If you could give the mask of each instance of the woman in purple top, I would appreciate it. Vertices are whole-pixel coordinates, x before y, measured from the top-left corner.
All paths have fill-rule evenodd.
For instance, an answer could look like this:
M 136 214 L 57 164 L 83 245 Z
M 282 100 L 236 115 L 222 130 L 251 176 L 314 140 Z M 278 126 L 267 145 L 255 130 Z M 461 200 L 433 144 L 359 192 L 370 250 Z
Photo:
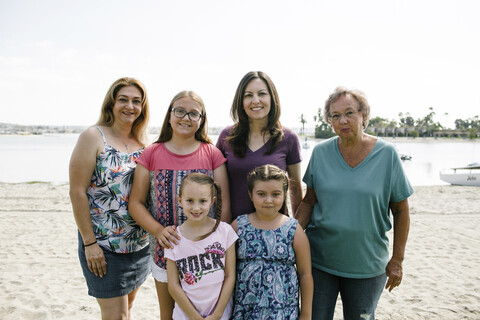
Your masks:
M 229 178 L 232 220 L 236 219 L 239 215 L 255 211 L 247 191 L 247 176 L 250 171 L 259 166 L 266 164 L 273 164 L 287 172 L 290 180 L 289 192 L 292 212 L 295 212 L 302 198 L 300 161 L 301 163 L 300 145 L 297 135 L 292 131 L 282 126 L 279 120 L 281 112 L 278 94 L 272 81 L 264 72 L 248 72 L 240 82 L 237 88 L 230 113 L 235 124 L 226 128 L 221 132 L 216 147 L 221 150 L 227 160 L 227 170 Z

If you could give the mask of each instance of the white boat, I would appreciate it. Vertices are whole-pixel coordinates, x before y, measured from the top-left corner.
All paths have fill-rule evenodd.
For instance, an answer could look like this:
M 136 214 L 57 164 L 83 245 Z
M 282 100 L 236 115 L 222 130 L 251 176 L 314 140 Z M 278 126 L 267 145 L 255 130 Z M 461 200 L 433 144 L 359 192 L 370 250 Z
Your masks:
M 453 185 L 474 186 L 480 186 L 480 163 L 472 163 L 465 167 L 460 167 L 442 170 L 440 172 L 440 179 L 444 181 Z
M 305 141 L 302 146 L 303 149 L 309 149 L 310 147 L 310 145 L 308 141 L 306 140 L 308 139 L 306 136 Z

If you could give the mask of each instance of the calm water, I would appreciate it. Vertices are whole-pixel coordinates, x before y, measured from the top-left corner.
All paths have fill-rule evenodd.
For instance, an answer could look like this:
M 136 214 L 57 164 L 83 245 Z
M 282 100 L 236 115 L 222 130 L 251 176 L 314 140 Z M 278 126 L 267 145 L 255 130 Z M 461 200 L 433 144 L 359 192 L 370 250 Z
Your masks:
M 19 136 L 13 135 L 0 135 L 0 182 L 13 182 L 46 181 L 60 183 L 68 181 L 68 165 L 71 153 L 78 138 L 76 134 L 57 135 Z M 412 140 L 391 140 L 396 146 L 400 153 L 412 156 L 412 160 L 402 162 L 412 185 L 437 185 L 446 184 L 439 179 L 439 170 L 457 166 L 464 166 L 473 162 L 480 162 L 480 141 L 458 140 L 452 141 L 448 139 L 428 140 L 419 138 Z M 303 160 L 302 164 L 302 172 L 306 169 L 313 147 L 318 141 L 309 140 L 310 149 L 302 149 Z M 218 136 L 212 136 L 215 142 Z

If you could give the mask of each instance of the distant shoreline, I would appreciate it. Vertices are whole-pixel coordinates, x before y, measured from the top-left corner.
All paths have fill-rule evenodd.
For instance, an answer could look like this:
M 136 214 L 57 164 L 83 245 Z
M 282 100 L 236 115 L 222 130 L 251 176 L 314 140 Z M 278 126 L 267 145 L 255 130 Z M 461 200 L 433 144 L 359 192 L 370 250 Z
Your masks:
M 397 137 L 395 138 L 391 137 L 375 136 L 378 138 L 391 142 L 401 142 L 422 143 L 426 142 L 431 143 L 455 142 L 480 143 L 480 139 L 459 138 L 457 137 L 453 138 L 441 137 L 436 138 L 434 137 L 418 137 L 414 138 L 410 137 Z M 35 133 L 29 132 L 7 133 L 0 132 L 0 137 L 5 136 L 37 136 L 60 135 L 70 135 L 79 134 L 82 132 L 56 132 L 52 131 L 50 132 Z M 316 138 L 311 135 L 303 135 L 297 134 L 299 138 L 300 142 L 304 142 L 306 137 L 308 141 L 312 141 L 319 142 L 327 139 Z M 219 134 L 217 129 L 214 129 L 208 134 L 214 136 Z M 147 135 L 158 135 L 160 132 L 151 132 Z
M 419 137 L 415 138 L 407 137 L 400 137 L 392 138 L 394 137 L 389 137 L 375 136 L 378 138 L 391 142 L 410 142 L 414 143 L 419 142 L 419 143 L 432 142 L 432 143 L 437 142 L 441 143 L 446 142 L 461 142 L 476 143 L 480 143 L 480 139 L 449 138 L 441 137 L 443 138 L 425 137 Z M 305 138 L 309 139 L 306 141 L 322 141 L 327 139 L 319 139 L 312 136 L 304 135 L 298 135 L 301 142 L 305 142 Z

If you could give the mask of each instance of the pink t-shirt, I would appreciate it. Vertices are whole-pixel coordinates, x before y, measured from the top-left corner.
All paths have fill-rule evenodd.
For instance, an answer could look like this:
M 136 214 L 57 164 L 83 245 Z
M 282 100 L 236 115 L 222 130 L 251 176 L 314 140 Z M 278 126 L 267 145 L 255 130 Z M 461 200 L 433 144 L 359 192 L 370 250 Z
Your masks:
M 214 145 L 206 143 L 201 143 L 200 147 L 192 153 L 185 155 L 178 155 L 168 150 L 163 143 L 154 143 L 145 149 L 136 162 L 150 171 L 150 183 L 149 194 L 147 198 L 147 206 L 151 215 L 163 226 L 181 225 L 186 219 L 182 209 L 178 203 L 177 196 L 181 182 L 184 176 L 192 172 L 199 172 L 208 175 L 213 178 L 213 171 L 220 166 L 226 161 L 222 154 Z M 166 264 L 163 254 L 163 249 L 157 241 L 153 250 L 153 259 L 156 265 L 164 269 L 166 268 Z M 216 217 L 212 208 L 210 213 L 211 217 Z
M 181 235 L 181 228 L 177 229 L 181 237 L 179 244 L 172 249 L 165 249 L 165 256 L 166 258 L 176 262 L 182 288 L 198 312 L 204 317 L 208 316 L 214 311 L 222 288 L 224 279 L 225 257 L 226 250 L 237 241 L 238 236 L 230 225 L 221 221 L 216 231 L 203 240 L 193 241 L 187 239 Z M 173 319 L 189 319 L 176 303 L 173 313 Z M 232 312 L 232 299 L 229 300 L 221 319 L 230 319 Z

